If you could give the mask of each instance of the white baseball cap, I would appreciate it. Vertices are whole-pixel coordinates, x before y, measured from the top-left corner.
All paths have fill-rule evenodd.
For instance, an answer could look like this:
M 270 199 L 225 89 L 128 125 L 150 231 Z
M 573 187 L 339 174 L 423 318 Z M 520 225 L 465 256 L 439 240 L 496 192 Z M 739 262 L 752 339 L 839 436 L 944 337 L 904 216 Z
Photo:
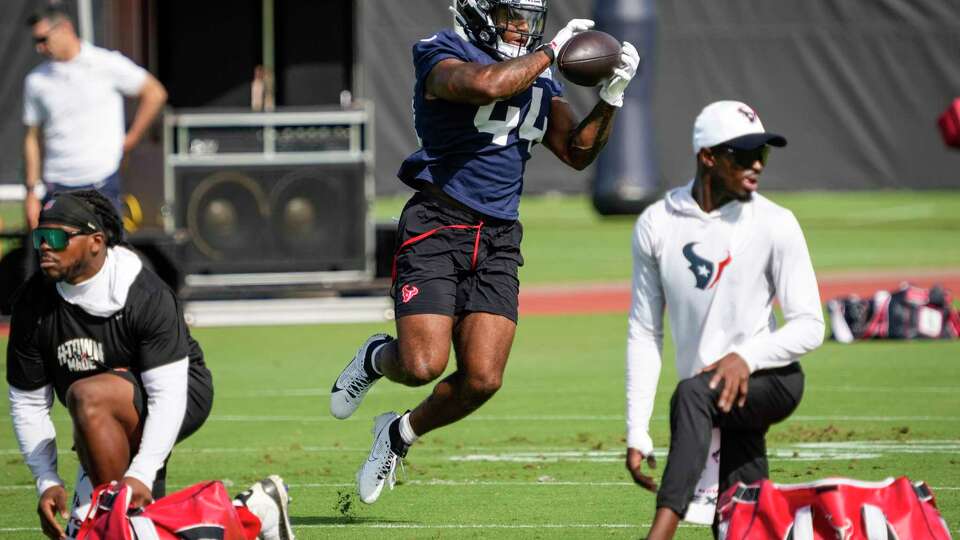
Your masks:
M 757 113 L 749 106 L 739 101 L 726 100 L 712 103 L 706 106 L 695 119 L 693 130 L 693 150 L 695 155 L 703 148 L 710 148 L 722 143 L 741 150 L 751 150 L 767 144 L 778 147 L 786 146 L 787 142 L 783 136 L 765 131 L 764 127 Z

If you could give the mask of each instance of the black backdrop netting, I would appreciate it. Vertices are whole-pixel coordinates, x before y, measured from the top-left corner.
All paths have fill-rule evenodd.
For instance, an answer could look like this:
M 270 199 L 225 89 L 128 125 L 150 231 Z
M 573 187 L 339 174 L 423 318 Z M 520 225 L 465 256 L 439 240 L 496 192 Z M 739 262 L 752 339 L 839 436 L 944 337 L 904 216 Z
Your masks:
M 664 186 L 683 185 L 695 172 L 690 138 L 693 120 L 705 104 L 720 99 L 739 99 L 755 107 L 768 129 L 786 135 L 791 145 L 774 153 L 763 186 L 776 189 L 960 188 L 960 152 L 944 147 L 936 127 L 937 117 L 960 92 L 960 3 L 953 0 L 875 0 L 780 2 L 744 0 L 734 3 L 705 0 L 661 0 L 657 3 L 658 32 L 654 87 L 654 129 L 658 163 Z M 397 192 L 405 189 L 394 176 L 402 159 L 416 147 L 410 106 L 413 83 L 410 49 L 413 43 L 452 23 L 444 1 L 433 0 L 369 0 L 363 3 L 360 53 L 363 63 L 364 94 L 377 102 L 377 193 Z M 525 192 L 583 192 L 595 173 L 594 166 L 579 174 L 563 165 L 540 147 L 527 168 Z M 592 16 L 593 0 L 564 0 L 551 2 L 546 40 L 571 18 Z M 567 85 L 568 97 L 578 115 L 585 115 L 596 101 L 596 91 Z
M 690 131 L 694 117 L 706 103 L 719 99 L 742 99 L 756 108 L 768 129 L 785 134 L 791 145 L 774 154 L 763 181 L 766 188 L 794 189 L 948 188 L 960 186 L 960 153 L 943 146 L 936 128 L 936 119 L 954 97 L 960 96 L 960 3 L 953 0 L 849 0 L 810 0 L 792 3 L 743 0 L 732 5 L 704 0 L 661 0 L 657 3 L 659 24 L 654 79 L 654 128 L 659 166 L 665 186 L 682 185 L 693 173 Z M 401 160 L 417 146 L 411 119 L 412 68 L 409 50 L 413 43 L 452 23 L 444 0 L 365 0 L 359 3 L 358 55 L 361 65 L 356 94 L 374 100 L 377 107 L 377 189 L 380 194 L 400 192 L 406 188 L 394 177 Z M 35 3 L 30 0 L 5 0 L 0 7 L 0 56 L 5 62 L 5 76 L 0 81 L 0 183 L 22 182 L 22 78 L 39 61 L 23 22 Z M 527 171 L 525 192 L 584 192 L 595 172 L 594 167 L 579 173 L 564 166 L 542 148 L 537 149 Z M 593 0 L 559 0 L 552 2 L 547 31 L 548 40 L 569 18 L 592 16 Z M 585 115 L 596 101 L 596 91 L 568 86 L 568 97 L 578 115 Z

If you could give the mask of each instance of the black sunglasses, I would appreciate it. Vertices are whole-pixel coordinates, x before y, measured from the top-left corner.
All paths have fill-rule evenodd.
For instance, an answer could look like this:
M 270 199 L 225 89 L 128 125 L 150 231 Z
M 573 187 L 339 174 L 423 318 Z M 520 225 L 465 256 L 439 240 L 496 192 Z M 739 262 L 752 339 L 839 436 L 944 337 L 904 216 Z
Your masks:
M 742 150 L 723 145 L 719 145 L 710 149 L 716 153 L 722 153 L 728 155 L 738 167 L 745 169 L 752 168 L 755 162 L 759 161 L 765 167 L 770 151 L 770 147 L 766 145 L 754 149 L 746 150 Z
M 39 249 L 44 242 L 54 251 L 62 251 L 67 247 L 71 238 L 80 235 L 91 234 L 93 233 L 78 231 L 70 232 L 57 228 L 38 228 L 33 230 L 32 235 L 33 245 L 35 249 Z
M 42 36 L 33 36 L 33 42 L 37 45 L 41 44 L 46 43 L 51 32 L 59 26 L 62 21 L 57 21 L 49 26 L 48 30 L 46 35 Z

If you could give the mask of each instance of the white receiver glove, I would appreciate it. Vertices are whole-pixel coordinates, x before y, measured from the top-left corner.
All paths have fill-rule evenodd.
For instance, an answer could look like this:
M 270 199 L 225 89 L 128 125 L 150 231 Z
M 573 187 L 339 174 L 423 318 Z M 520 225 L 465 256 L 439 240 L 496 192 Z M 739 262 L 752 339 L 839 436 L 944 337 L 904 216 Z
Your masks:
M 619 107 L 623 106 L 623 97 L 629 83 L 635 75 L 638 69 L 640 62 L 640 57 L 634 46 L 628 42 L 623 42 L 620 60 L 620 64 L 614 71 L 613 75 L 604 82 L 599 92 L 600 98 L 612 106 Z
M 593 20 L 585 19 L 571 19 L 564 28 L 560 30 L 553 39 L 547 46 L 553 50 L 555 59 L 560 50 L 566 42 L 579 33 L 592 29 L 595 24 Z

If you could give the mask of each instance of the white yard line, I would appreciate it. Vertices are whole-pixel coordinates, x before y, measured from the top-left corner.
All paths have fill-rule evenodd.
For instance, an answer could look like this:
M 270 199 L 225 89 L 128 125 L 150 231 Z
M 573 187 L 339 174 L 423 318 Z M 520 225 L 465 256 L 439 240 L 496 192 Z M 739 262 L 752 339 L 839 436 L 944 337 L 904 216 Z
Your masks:
M 538 481 L 491 481 L 431 479 L 427 480 L 406 480 L 401 485 L 408 486 L 433 487 L 469 487 L 473 486 L 486 487 L 632 487 L 636 485 L 632 482 L 626 481 L 556 481 L 552 480 Z M 354 488 L 354 482 L 310 482 L 306 483 L 292 483 L 286 484 L 292 489 Z M 34 490 L 34 485 L 0 485 L 0 491 L 19 491 Z M 960 486 L 929 486 L 934 491 L 960 491 Z M 188 485 L 169 484 L 167 488 L 176 489 L 182 489 Z M 227 484 L 234 484 L 229 480 L 220 480 Z
M 810 385 L 805 388 L 805 391 L 819 391 L 849 393 L 867 393 L 890 392 L 899 394 L 906 393 L 924 393 L 947 394 L 953 394 L 958 390 L 954 387 L 893 387 L 863 386 L 848 386 Z
M 335 524 L 316 524 L 294 525 L 293 530 L 316 529 L 354 529 L 358 528 L 369 529 L 432 530 L 473 530 L 494 529 L 507 530 L 540 529 L 621 529 L 648 528 L 652 524 L 646 523 L 633 524 L 613 523 L 573 523 L 569 524 L 555 523 L 512 524 L 501 523 L 471 524 L 457 523 L 435 524 L 407 523 L 349 523 Z M 7 532 L 26 532 L 37 531 L 41 529 L 34 527 L 15 527 L 11 528 L 0 528 L 0 533 Z M 680 528 L 691 528 L 702 529 L 709 527 L 705 525 L 681 524 Z
M 935 203 L 917 203 L 912 205 L 886 206 L 878 208 L 873 208 L 849 212 L 844 215 L 845 218 L 860 222 L 873 223 L 889 223 L 916 219 L 930 217 L 934 215 L 936 208 Z
M 960 453 L 960 440 L 931 440 L 880 440 L 805 442 L 778 445 L 769 449 L 772 458 L 787 452 L 799 451 L 810 453 L 814 451 L 842 453 L 858 451 L 869 451 L 873 453 L 898 454 L 919 454 Z M 452 448 L 446 445 L 418 444 L 415 450 L 418 454 L 435 452 L 451 454 L 466 450 L 476 453 L 482 452 L 501 455 L 519 455 L 553 457 L 622 457 L 624 451 L 620 447 L 598 450 L 581 447 L 552 447 L 532 445 L 522 446 L 485 446 L 465 445 Z M 176 447 L 175 451 L 178 455 L 191 454 L 242 454 L 268 452 L 340 453 L 367 453 L 370 447 L 328 446 L 309 446 L 302 446 L 186 447 Z M 18 456 L 21 452 L 16 448 L 0 448 L 0 455 Z M 74 455 L 74 451 L 60 447 L 58 455 Z M 666 447 L 655 451 L 656 456 L 666 456 Z
M 623 422 L 625 418 L 621 415 L 479 415 L 465 418 L 463 422 L 521 422 L 525 421 L 538 422 L 601 421 L 612 421 Z M 889 422 L 960 422 L 960 416 L 920 415 L 912 416 L 852 415 L 794 415 L 789 418 L 796 421 L 866 421 Z M 260 415 L 212 415 L 208 420 L 220 422 L 295 422 L 308 423 L 339 422 L 343 421 L 327 416 Z M 653 420 L 661 421 L 667 420 L 667 416 L 654 416 Z M 346 421 L 358 421 L 369 422 L 368 418 L 354 418 Z
M 629 524 L 619 523 L 573 523 L 569 524 L 555 523 L 511 524 L 496 523 L 478 524 L 450 523 L 446 524 L 384 523 L 345 523 L 343 524 L 317 524 L 295 525 L 292 529 L 299 531 L 310 529 L 377 529 L 400 530 L 528 530 L 549 529 L 553 530 L 574 529 L 627 529 L 646 528 L 651 527 L 650 523 Z M 39 531 L 39 527 L 5 527 L 0 529 L 0 533 L 25 532 L 32 532 Z M 709 526 L 682 523 L 678 527 L 688 529 L 705 529 Z M 956 529 L 952 532 L 960 533 L 960 529 Z
M 935 386 L 927 387 L 922 386 L 916 387 L 892 387 L 862 386 L 808 385 L 805 390 L 810 391 L 853 393 L 895 392 L 899 394 L 908 393 L 921 393 L 950 394 L 956 392 L 956 388 Z M 222 396 L 226 398 L 247 399 L 251 396 L 264 397 L 328 397 L 331 391 L 327 388 L 315 388 L 287 389 L 259 389 L 244 393 L 229 393 Z M 387 388 L 378 388 L 377 393 L 405 394 L 413 391 L 403 387 Z M 543 392 L 553 391 L 545 388 Z

